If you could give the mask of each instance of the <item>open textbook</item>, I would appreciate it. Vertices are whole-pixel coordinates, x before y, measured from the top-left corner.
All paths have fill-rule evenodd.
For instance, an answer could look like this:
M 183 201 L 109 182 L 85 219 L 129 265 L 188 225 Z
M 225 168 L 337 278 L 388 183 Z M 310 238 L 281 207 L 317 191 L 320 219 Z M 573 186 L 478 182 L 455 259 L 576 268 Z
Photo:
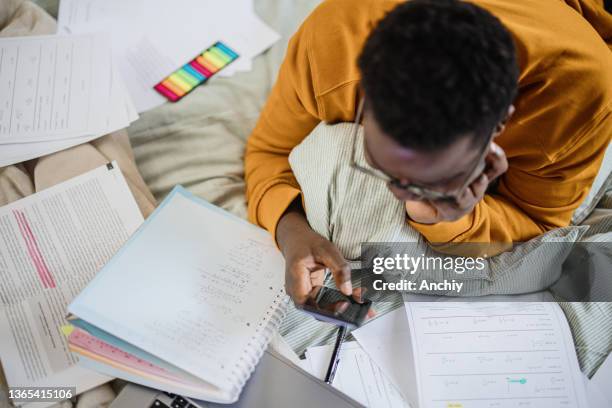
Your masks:
M 154 388 L 202 400 L 227 403 L 235 401 L 265 349 L 281 320 L 288 300 L 284 292 L 284 260 L 267 232 L 194 196 L 181 187 L 176 187 L 118 253 L 67 308 L 75 316 L 69 320 L 75 328 L 67 331 L 70 348 L 80 356 L 80 363 L 103 373 Z
M 0 208 L 0 334 L 0 358 L 9 386 L 75 386 L 79 393 L 111 379 L 76 365 L 77 359 L 69 350 L 61 327 L 67 324 L 65 317 L 66 306 L 75 297 L 139 226 L 143 218 L 120 170 L 114 162 Z
M 425 408 L 476 408 L 493 407 L 506 408 L 533 407 L 562 408 L 567 407 L 588 408 L 583 380 L 579 367 L 570 330 L 562 310 L 555 302 L 405 302 L 405 310 L 394 311 L 355 331 L 355 337 L 377 364 L 387 372 L 390 378 L 414 407 Z

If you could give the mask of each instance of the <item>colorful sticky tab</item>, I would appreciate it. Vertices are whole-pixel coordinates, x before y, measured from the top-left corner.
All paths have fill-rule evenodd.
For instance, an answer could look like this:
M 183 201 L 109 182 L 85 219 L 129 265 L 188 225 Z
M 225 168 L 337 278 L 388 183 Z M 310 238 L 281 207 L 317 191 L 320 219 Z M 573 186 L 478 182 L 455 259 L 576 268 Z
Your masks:
M 217 72 L 218 68 L 210 62 L 202 57 L 201 55 L 194 60 L 213 74 Z
M 218 42 L 207 49 L 154 86 L 155 90 L 172 102 L 176 102 L 200 85 L 206 81 L 216 73 L 238 58 L 239 54 L 221 42 Z
M 60 327 L 61 332 L 67 337 L 73 332 L 74 328 L 74 326 L 70 325 L 64 325 Z

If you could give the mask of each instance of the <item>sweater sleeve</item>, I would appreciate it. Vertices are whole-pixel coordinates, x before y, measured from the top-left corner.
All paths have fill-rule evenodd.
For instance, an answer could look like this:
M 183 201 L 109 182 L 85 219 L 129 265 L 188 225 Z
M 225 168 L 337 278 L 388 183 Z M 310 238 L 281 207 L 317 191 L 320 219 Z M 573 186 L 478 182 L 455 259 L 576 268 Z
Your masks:
M 320 121 L 318 112 L 318 108 L 312 81 L 312 73 L 308 50 L 307 27 L 303 26 L 290 40 L 285 59 L 280 68 L 277 80 L 265 105 L 256 126 L 247 142 L 245 157 L 245 176 L 247 188 L 248 216 L 250 221 L 267 229 L 275 237 L 276 225 L 286 209 L 300 194 L 299 186 L 291 170 L 288 159 L 291 150 L 301 142 Z

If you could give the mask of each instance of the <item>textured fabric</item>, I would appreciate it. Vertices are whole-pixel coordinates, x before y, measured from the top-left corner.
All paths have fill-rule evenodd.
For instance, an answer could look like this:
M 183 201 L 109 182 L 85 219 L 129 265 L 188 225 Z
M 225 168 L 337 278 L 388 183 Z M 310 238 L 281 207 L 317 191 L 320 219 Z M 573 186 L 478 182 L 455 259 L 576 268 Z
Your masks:
M 0 206 L 34 193 L 77 176 L 111 161 L 116 160 L 141 211 L 145 217 L 155 209 L 156 202 L 138 171 L 126 131 L 118 131 L 88 143 L 83 144 L 46 156 L 20 164 L 0 168 Z
M 572 330 L 576 351 L 581 369 L 589 378 L 593 376 L 597 369 L 612 351 L 612 303 L 596 302 L 590 302 L 588 303 L 560 303 Z
M 20 164 L 0 168 L 0 206 L 4 205 L 69 179 L 113 160 L 117 161 L 136 200 L 142 213 L 145 217 L 152 212 L 156 204 L 154 199 L 137 169 L 126 131 L 119 131 L 88 143 Z M 41 9 L 31 3 L 19 0 L 3 0 L 0 4 L 0 37 L 50 34 L 55 32 L 55 21 Z M 109 406 L 116 394 L 107 383 L 81 394 L 75 401 L 65 401 L 55 404 L 52 408 L 84 408 Z M 0 369 L 0 408 L 12 406 L 6 398 L 6 381 Z
M 229 78 L 215 77 L 204 86 L 199 87 L 177 103 L 169 103 L 144 113 L 128 129 L 138 166 L 147 184 L 156 198 L 160 200 L 177 184 L 181 184 L 195 194 L 240 216 L 246 217 L 246 210 L 243 155 L 245 142 L 254 126 L 275 78 L 286 49 L 289 37 L 319 1 L 315 0 L 287 1 L 283 0 L 255 0 L 254 4 L 256 13 L 283 37 L 273 47 L 253 60 L 252 71 L 239 73 Z
M 612 302 L 590 302 L 574 303 L 559 303 L 565 313 L 573 333 L 578 358 L 582 370 L 587 376 L 591 377 L 606 358 L 612 351 Z M 584 220 L 583 225 L 589 225 L 589 230 L 582 238 L 582 242 L 589 242 L 594 244 L 601 243 L 609 252 L 612 239 L 612 190 L 609 189 L 599 201 L 594 211 Z M 595 289 L 609 291 L 612 287 L 612 269 L 608 268 L 608 274 L 604 276 L 593 276 Z M 602 261 L 610 265 L 610 261 L 608 257 Z M 601 254 L 595 254 L 588 257 L 601 256 Z M 591 263 L 597 260 L 589 259 Z
M 331 126 L 321 124 L 291 154 L 290 163 L 303 192 L 303 201 L 309 222 L 317 232 L 334 242 L 350 261 L 359 257 L 361 242 L 374 242 L 405 241 L 426 244 L 406 223 L 397 222 L 403 218 L 402 206 L 387 191 L 386 187 L 372 178 L 353 171 L 348 164 L 352 124 L 339 124 Z M 573 242 L 579 239 L 612 242 L 612 195 L 604 197 L 599 208 L 584 222 L 589 226 L 561 228 L 518 246 L 511 251 L 490 259 L 487 277 L 469 276 L 465 283 L 471 290 L 465 294 L 506 294 L 531 292 L 545 289 L 559 278 L 560 266 L 567 255 L 570 245 L 556 245 L 560 242 Z M 562 303 L 575 339 L 577 354 L 583 371 L 590 377 L 612 348 L 611 303 Z M 335 333 L 333 326 L 318 321 L 291 307 L 279 331 L 299 355 L 309 346 L 333 342 Z M 403 305 L 401 295 L 393 294 L 375 303 L 378 316 Z M 357 160 L 364 164 L 362 152 L 358 151 Z M 360 276 L 353 276 L 356 284 Z M 334 286 L 329 278 L 326 284 Z
M 299 145 L 292 152 L 289 159 L 292 169 L 303 192 L 303 203 L 309 223 L 314 230 L 333 242 L 348 260 L 358 260 L 363 242 L 401 243 L 410 241 L 416 244 L 402 247 L 401 252 L 413 251 L 413 255 L 433 255 L 433 251 L 416 229 L 406 222 L 403 204 L 393 196 L 384 182 L 355 170 L 349 164 L 353 146 L 357 146 L 356 159 L 361 166 L 368 166 L 363 153 L 363 128 L 359 127 L 356 141 L 352 139 L 353 124 L 326 125 L 322 123 Z M 494 257 L 487 259 L 485 269 L 468 271 L 461 275 L 451 271 L 434 269 L 412 275 L 401 277 L 405 279 L 420 280 L 425 277 L 429 281 L 455 280 L 464 283 L 460 296 L 477 296 L 493 294 L 512 294 L 539 291 L 548 287 L 560 277 L 562 263 L 572 246 L 562 244 L 576 242 L 589 227 L 573 226 L 553 230 Z M 394 249 L 391 245 L 388 250 L 393 253 Z
M 241 216 L 246 216 L 242 159 L 244 142 L 256 121 L 284 54 L 288 36 L 318 1 L 302 1 L 255 0 L 256 11 L 285 38 L 265 54 L 255 60 L 253 72 L 240 74 L 230 79 L 220 78 L 199 89 L 177 104 L 167 104 L 145 114 L 130 127 L 130 136 L 141 173 L 157 199 L 161 199 L 176 184 L 183 184 L 197 194 Z M 609 328 L 591 315 L 600 313 L 599 308 L 612 306 L 604 304 L 598 308 L 577 306 L 581 310 L 575 311 L 570 304 L 562 306 L 566 312 L 575 314 L 569 320 L 572 327 L 584 327 L 576 341 L 583 371 L 591 375 L 611 348 L 612 337 Z M 331 326 L 314 320 L 292 309 L 283 323 L 282 332 L 295 351 L 301 352 L 307 347 L 332 341 L 336 336 Z M 17 185 L 28 191 L 35 191 L 22 180 L 31 180 L 23 166 L 13 166 L 4 169 L 20 174 Z M 388 309 L 402 306 L 401 298 L 397 297 L 376 305 L 380 316 Z M 610 226 L 599 227 L 596 222 L 587 233 L 610 230 Z M 602 199 L 603 208 L 612 208 L 612 196 Z M 596 214 L 601 214 L 600 207 L 585 222 L 590 223 Z M 17 191 L 14 199 L 28 194 Z M 601 221 L 611 219 L 602 213 Z M 0 184 L 0 191 L 7 191 L 4 185 Z M 71 407 L 70 401 L 61 407 Z
M 575 212 L 572 218 L 572 223 L 575 225 L 581 224 L 590 214 L 598 203 L 600 202 L 606 191 L 612 188 L 612 142 L 608 147 L 601 167 L 588 195 L 583 202 Z
M 583 15 L 560 0 L 473 0 L 499 17 L 514 37 L 520 68 L 519 95 L 515 102 L 516 110 L 503 133 L 496 140 L 508 156 L 510 169 L 500 180 L 498 194 L 486 196 L 471 213 L 455 222 L 430 225 L 412 224 L 431 242 L 506 242 L 525 241 L 550 229 L 568 225 L 573 212 L 585 198 L 597 172 L 612 131 L 612 54 L 593 26 L 604 28 L 605 13 L 592 13 L 594 2 L 577 9 L 586 11 Z M 288 154 L 322 121 L 332 123 L 353 121 L 359 93 L 359 74 L 356 63 L 365 39 L 380 18 L 403 0 L 331 0 L 325 2 L 311 14 L 292 39 L 277 81 L 247 145 L 245 168 L 250 220 L 266 228 L 274 235 L 278 219 L 301 190 L 288 164 Z

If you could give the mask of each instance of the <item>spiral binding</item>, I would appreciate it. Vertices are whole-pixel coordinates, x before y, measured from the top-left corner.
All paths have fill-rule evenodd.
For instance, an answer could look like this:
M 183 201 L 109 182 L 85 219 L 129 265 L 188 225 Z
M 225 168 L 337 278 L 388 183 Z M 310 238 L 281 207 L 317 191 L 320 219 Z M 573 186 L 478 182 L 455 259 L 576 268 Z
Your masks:
M 287 312 L 287 308 L 289 297 L 285 294 L 284 289 L 280 289 L 273 303 L 272 312 L 269 317 L 265 317 L 262 323 L 267 321 L 261 330 L 251 337 L 247 346 L 240 357 L 238 362 L 231 371 L 236 381 L 232 381 L 235 385 L 232 390 L 232 395 L 237 395 L 244 386 L 251 375 L 266 349 L 273 336 L 278 329 Z

